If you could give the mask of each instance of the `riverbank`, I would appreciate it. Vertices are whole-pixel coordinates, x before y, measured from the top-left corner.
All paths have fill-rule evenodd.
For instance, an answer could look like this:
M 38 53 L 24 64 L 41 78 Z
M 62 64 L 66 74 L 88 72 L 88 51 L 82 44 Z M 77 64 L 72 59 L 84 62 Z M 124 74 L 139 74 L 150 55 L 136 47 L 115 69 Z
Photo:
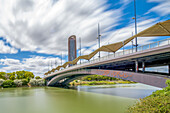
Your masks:
M 142 112 L 151 113 L 170 113 L 170 80 L 168 80 L 166 81 L 167 87 L 162 89 L 163 90 L 158 90 L 154 92 L 149 96 L 146 97 L 142 99 L 134 105 L 130 107 L 129 106 L 128 112 L 131 113 L 144 113 Z
M 0 79 L 0 88 L 7 88 L 22 87 L 35 87 L 39 86 L 37 87 L 44 86 L 45 86 L 45 80 L 43 79 L 22 79 L 10 80 L 6 80 Z
M 71 82 L 70 81 L 70 86 L 76 86 L 81 85 L 85 86 L 96 85 L 108 85 L 121 84 L 128 84 L 135 83 L 137 82 L 127 81 L 121 80 L 117 80 L 107 81 L 109 80 L 105 81 L 107 80 L 103 81 L 105 80 L 99 81 L 85 81 L 79 80 L 75 80 Z

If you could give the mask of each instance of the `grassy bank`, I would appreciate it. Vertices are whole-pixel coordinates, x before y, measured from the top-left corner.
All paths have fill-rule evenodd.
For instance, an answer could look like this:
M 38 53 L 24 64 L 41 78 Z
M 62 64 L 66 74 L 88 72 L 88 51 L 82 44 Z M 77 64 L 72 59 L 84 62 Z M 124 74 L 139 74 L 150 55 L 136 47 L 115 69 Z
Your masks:
M 86 85 L 107 85 L 120 84 L 127 84 L 134 83 L 136 82 L 126 81 L 121 80 L 109 81 L 84 81 L 80 80 L 76 80 L 70 83 L 71 86 Z
M 154 92 L 149 96 L 142 99 L 134 105 L 129 108 L 128 111 L 130 113 L 170 113 L 170 80 L 168 80 L 166 81 L 167 87 L 165 88 L 162 89 L 164 90 L 159 90 Z
M 106 85 L 121 84 L 127 84 L 134 83 L 136 82 L 122 80 L 122 79 L 105 76 L 99 75 L 90 75 L 88 76 L 82 77 L 78 79 L 71 82 L 70 85 L 71 86 L 86 85 Z

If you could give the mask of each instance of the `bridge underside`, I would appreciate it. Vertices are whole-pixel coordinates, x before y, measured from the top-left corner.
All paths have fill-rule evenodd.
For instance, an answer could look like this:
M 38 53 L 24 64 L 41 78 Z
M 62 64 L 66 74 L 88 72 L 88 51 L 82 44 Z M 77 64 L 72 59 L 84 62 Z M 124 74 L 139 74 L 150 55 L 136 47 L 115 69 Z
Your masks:
M 84 70 L 81 70 L 73 72 L 66 73 L 64 74 L 58 75 L 54 77 L 51 80 L 50 79 L 47 83 L 48 86 L 58 86 L 60 85 L 65 86 L 69 84 L 69 82 L 70 82 L 80 77 L 89 75 L 93 75 L 97 74 L 98 75 L 102 75 L 111 77 L 118 78 L 125 80 L 128 80 L 136 82 L 143 83 L 145 84 L 154 86 L 164 88 L 162 87 L 166 87 L 166 86 L 165 82 L 167 78 L 168 80 L 168 76 L 163 75 L 151 74 L 138 73 L 132 72 L 123 71 L 111 70 L 94 69 L 88 69 Z
M 44 77 L 44 79 L 46 79 L 48 87 L 49 86 L 54 86 L 57 84 L 68 84 L 70 81 L 75 79 L 76 77 L 88 75 L 96 75 L 94 74 L 108 76 L 132 81 L 146 84 L 154 86 L 164 88 L 162 87 L 166 87 L 165 80 L 170 78 L 170 45 L 164 45 L 166 46 L 161 46 L 156 48 L 152 48 L 144 51 L 140 51 L 138 52 L 117 57 L 112 57 L 113 55 L 110 56 L 106 59 L 102 59 L 102 58 L 97 61 L 87 63 L 70 67 L 66 69 L 55 72 L 48 76 Z M 158 66 L 168 66 L 169 68 L 169 76 L 158 74 L 149 73 L 145 73 L 145 68 L 156 67 Z M 141 68 L 141 71 L 138 69 Z M 139 73 L 142 72 L 144 73 Z

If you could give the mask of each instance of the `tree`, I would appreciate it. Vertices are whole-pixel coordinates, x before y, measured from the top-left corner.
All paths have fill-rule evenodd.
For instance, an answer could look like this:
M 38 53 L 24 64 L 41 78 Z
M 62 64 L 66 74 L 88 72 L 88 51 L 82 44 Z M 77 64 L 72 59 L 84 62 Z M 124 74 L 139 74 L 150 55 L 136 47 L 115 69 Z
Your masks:
M 27 85 L 28 81 L 27 79 L 22 79 L 22 83 L 23 87 L 25 85 Z
M 0 79 L 6 80 L 5 76 L 4 75 L 1 71 L 0 73 Z M 5 74 L 6 74 L 6 73 L 5 72 Z
M 25 78 L 29 77 L 30 78 L 34 78 L 34 74 L 31 72 L 25 71 Z
M 40 76 L 36 76 L 35 79 L 41 79 L 41 77 Z
M 15 72 L 11 73 L 7 73 L 8 79 L 13 80 L 15 80 Z
M 24 71 L 18 71 L 16 72 L 17 76 L 17 79 L 23 79 L 34 78 L 34 74 L 32 72 Z
M 16 71 L 17 77 L 17 79 L 23 79 L 24 77 L 24 71 Z
M 7 80 L 3 82 L 2 87 L 6 88 L 11 87 L 16 87 L 16 83 L 15 85 L 14 81 L 10 80 Z

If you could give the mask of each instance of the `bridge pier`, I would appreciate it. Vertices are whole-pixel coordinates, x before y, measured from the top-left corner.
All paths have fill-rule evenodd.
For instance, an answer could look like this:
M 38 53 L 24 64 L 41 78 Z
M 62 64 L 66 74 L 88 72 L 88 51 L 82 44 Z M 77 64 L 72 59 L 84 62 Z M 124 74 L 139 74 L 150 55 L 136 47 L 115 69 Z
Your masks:
M 168 64 L 169 75 L 170 77 L 170 64 Z
M 139 65 L 137 59 L 135 62 L 135 72 L 137 73 L 139 70 Z
M 145 71 L 145 62 L 143 60 L 142 65 L 142 70 L 144 74 Z

